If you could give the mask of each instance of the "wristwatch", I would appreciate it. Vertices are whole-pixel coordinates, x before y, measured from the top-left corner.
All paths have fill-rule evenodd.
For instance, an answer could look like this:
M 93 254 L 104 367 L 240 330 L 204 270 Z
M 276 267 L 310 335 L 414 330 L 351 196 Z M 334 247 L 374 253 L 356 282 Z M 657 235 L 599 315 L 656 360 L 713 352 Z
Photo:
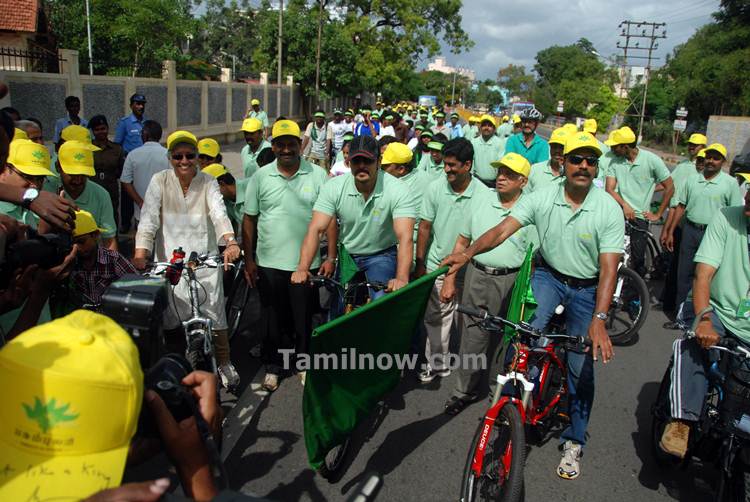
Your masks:
M 600 320 L 603 321 L 607 321 L 608 317 L 608 313 L 606 312 L 596 312 L 594 315 L 595 318 Z
M 35 188 L 31 187 L 32 188 L 27 188 L 24 192 L 22 196 L 21 206 L 27 210 L 33 202 L 39 195 L 39 190 Z

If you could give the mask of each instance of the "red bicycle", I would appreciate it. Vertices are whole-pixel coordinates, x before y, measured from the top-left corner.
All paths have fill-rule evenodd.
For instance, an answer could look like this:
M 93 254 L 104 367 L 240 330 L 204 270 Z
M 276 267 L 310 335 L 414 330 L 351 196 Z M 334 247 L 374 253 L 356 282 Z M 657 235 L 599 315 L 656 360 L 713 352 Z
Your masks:
M 461 491 L 461 502 L 484 501 L 516 502 L 522 499 L 527 429 L 536 432 L 540 438 L 544 437 L 554 423 L 567 420 L 567 415 L 561 413 L 567 392 L 566 350 L 570 347 L 580 351 L 591 342 L 583 336 L 574 336 L 563 333 L 548 333 L 532 328 L 527 322 L 515 323 L 501 317 L 468 307 L 459 305 L 458 310 L 476 321 L 484 332 L 502 334 L 505 326 L 514 329 L 510 342 L 514 349 L 512 360 L 507 366 L 507 373 L 497 375 L 497 385 L 492 402 L 477 430 L 471 445 L 464 472 Z

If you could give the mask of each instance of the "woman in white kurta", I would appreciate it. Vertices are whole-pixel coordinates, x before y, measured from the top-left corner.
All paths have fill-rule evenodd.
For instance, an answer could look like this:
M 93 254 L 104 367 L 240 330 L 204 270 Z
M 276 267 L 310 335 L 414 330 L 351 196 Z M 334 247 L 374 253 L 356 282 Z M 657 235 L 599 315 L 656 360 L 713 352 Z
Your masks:
M 153 251 L 155 261 L 165 262 L 171 259 L 173 250 L 182 247 L 188 257 L 193 252 L 211 255 L 218 255 L 218 243 L 223 240 L 227 247 L 224 256 L 225 263 L 237 260 L 241 254 L 216 179 L 198 170 L 196 137 L 187 131 L 177 131 L 167 138 L 168 155 L 172 168 L 155 174 L 150 182 L 145 196 L 136 237 L 134 263 L 137 268 L 142 269 Z M 226 386 L 233 386 L 239 383 L 239 376 L 230 362 L 221 268 L 199 270 L 196 275 L 203 288 L 199 289 L 202 313 L 213 320 L 215 352 L 222 382 Z M 174 289 L 174 302 L 170 296 L 164 322 L 165 329 L 176 328 L 191 315 L 188 283 L 184 277 Z M 208 295 L 204 302 L 203 294 Z

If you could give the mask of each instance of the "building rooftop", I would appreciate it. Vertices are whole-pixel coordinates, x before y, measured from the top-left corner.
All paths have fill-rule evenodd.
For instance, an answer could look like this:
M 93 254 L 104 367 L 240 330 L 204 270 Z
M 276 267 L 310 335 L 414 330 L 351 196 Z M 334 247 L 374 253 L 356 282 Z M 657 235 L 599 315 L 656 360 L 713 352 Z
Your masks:
M 0 31 L 28 32 L 33 33 L 37 31 L 37 23 L 38 11 L 40 7 L 39 0 L 2 0 L 0 3 Z

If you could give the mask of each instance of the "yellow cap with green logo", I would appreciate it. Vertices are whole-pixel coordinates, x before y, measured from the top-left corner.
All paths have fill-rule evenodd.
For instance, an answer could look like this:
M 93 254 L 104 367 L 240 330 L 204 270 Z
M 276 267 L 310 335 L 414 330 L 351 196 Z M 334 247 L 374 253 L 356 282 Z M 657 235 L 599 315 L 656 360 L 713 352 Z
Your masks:
M 570 134 L 569 130 L 563 127 L 561 127 L 554 130 L 550 136 L 548 143 L 551 144 L 556 144 L 564 146 L 566 142 L 567 138 Z
M 276 138 L 284 136 L 292 136 L 300 138 L 300 129 L 298 125 L 293 121 L 289 120 L 279 120 L 274 123 L 272 130 L 272 137 Z
M 252 99 L 251 101 L 251 105 L 255 106 L 256 105 L 260 105 L 260 101 L 257 99 Z
M 249 118 L 244 120 L 240 130 L 251 133 L 259 131 L 263 128 L 263 123 L 259 119 L 255 118 Z
M 73 232 L 73 236 L 76 237 L 98 231 L 101 232 L 106 231 L 97 225 L 96 220 L 90 212 L 83 210 L 75 211 L 75 223 Z
M 604 143 L 609 146 L 615 146 L 623 144 L 631 144 L 636 142 L 636 138 L 635 134 L 629 126 L 624 126 L 612 132 L 609 137 L 609 139 Z
M 529 176 L 531 168 L 530 164 L 526 158 L 514 152 L 511 152 L 506 154 L 499 160 L 490 163 L 492 167 L 498 168 L 502 167 L 506 167 L 517 173 L 527 177 Z
M 3 468 L 4 477 L 0 486 L 0 501 L 37 500 L 81 500 L 103 489 L 120 485 L 131 440 L 136 430 L 143 396 L 143 378 L 137 349 L 130 337 L 116 322 L 100 314 L 79 310 L 65 317 L 34 327 L 11 340 L 0 352 L 0 384 L 3 389 L 4 403 L 0 410 L 0 464 Z
M 202 138 L 198 143 L 198 153 L 210 157 L 214 158 L 218 156 L 220 152 L 220 147 L 219 143 L 215 140 L 211 138 Z
M 709 145 L 702 151 L 704 151 L 704 155 L 710 151 L 714 151 L 720 153 L 724 159 L 728 158 L 727 157 L 727 150 L 725 146 L 719 143 L 714 143 Z
M 167 139 L 167 149 L 171 151 L 174 146 L 178 144 L 184 143 L 194 145 L 192 146 L 197 146 L 198 141 L 195 135 L 188 131 L 184 130 L 178 130 L 169 135 Z
M 412 161 L 413 155 L 412 150 L 405 144 L 399 142 L 395 142 L 387 145 L 382 157 L 381 164 L 383 165 L 398 164 L 406 164 Z
M 583 124 L 582 130 L 585 132 L 592 134 L 596 134 L 598 127 L 597 121 L 595 119 L 591 118 L 590 119 L 586 119 Z
M 705 159 L 706 148 L 702 149 L 696 154 L 696 157 Z
M 488 122 L 492 123 L 493 126 L 496 126 L 496 123 L 494 117 L 490 116 L 492 115 L 485 114 L 480 117 L 480 123 Z
M 76 175 L 95 176 L 93 149 L 91 144 L 78 141 L 67 141 L 58 149 L 58 161 L 63 172 L 69 175 Z
M 28 136 L 25 131 L 19 128 L 14 128 L 14 134 L 12 140 L 20 140 L 18 139 L 29 140 Z
M 706 136 L 702 134 L 698 133 L 692 133 L 688 140 L 688 143 L 690 143 L 698 145 L 706 145 L 708 144 L 708 140 Z
M 207 166 L 202 169 L 202 172 L 211 176 L 215 178 L 218 178 L 228 173 L 228 172 L 224 166 L 218 163 L 214 163 Z
M 65 141 L 78 141 L 91 143 L 91 135 L 89 130 L 85 127 L 78 125 L 70 125 L 61 130 L 60 138 Z
M 516 114 L 513 114 L 512 119 L 513 123 L 516 124 L 520 124 L 521 122 L 520 116 Z
M 582 131 L 575 134 L 569 135 L 565 143 L 564 154 L 566 155 L 578 149 L 587 148 L 594 150 L 598 156 L 601 156 L 602 152 L 597 139 L 591 134 Z
M 50 169 L 51 162 L 49 153 L 46 147 L 26 139 L 16 139 L 11 142 L 9 154 L 7 162 L 22 173 L 31 176 L 56 176 Z

